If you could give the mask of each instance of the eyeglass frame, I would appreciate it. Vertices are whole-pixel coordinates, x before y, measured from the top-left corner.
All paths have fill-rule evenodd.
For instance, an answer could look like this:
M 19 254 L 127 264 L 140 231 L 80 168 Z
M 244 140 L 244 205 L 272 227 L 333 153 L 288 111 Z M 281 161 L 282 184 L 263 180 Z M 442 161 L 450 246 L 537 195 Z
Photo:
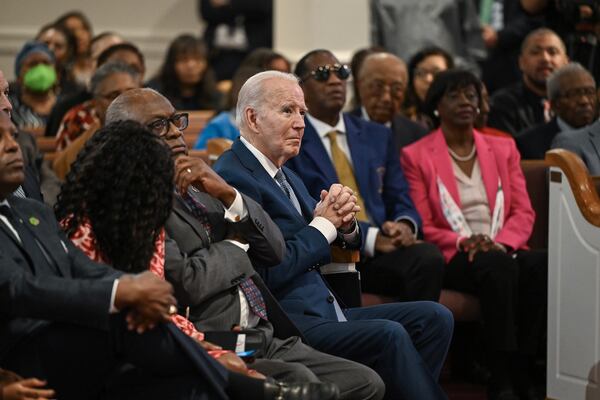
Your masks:
M 594 97 L 598 95 L 597 88 L 590 86 L 587 87 L 573 88 L 567 90 L 563 92 L 558 92 L 558 98 L 561 98 L 569 100 L 577 99 L 583 96 L 590 98 Z
M 306 81 L 312 77 L 318 82 L 327 82 L 331 75 L 330 75 L 332 70 L 340 80 L 346 80 L 350 77 L 351 73 L 351 69 L 348 65 L 344 64 L 335 63 L 334 65 L 330 64 L 322 65 L 317 67 L 306 76 L 300 79 L 301 84 Z M 345 71 L 348 73 L 345 77 L 340 75 L 344 73 L 340 71 Z M 321 77 L 316 77 L 320 74 L 324 75 Z
M 183 131 L 189 126 L 189 113 L 176 113 L 171 116 L 167 118 L 160 118 L 156 119 L 152 122 L 146 124 L 146 127 L 155 134 L 160 137 L 164 137 L 168 134 L 170 125 L 174 125 L 178 130 Z M 160 122 L 162 127 L 160 134 L 153 126 Z M 175 121 L 184 116 L 184 122 L 181 127 Z

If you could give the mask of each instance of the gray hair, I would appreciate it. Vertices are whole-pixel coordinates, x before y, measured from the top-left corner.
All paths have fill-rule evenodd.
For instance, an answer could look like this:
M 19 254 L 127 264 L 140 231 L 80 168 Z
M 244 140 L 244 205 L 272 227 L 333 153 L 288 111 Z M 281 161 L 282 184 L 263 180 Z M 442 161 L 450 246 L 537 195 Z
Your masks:
M 93 95 L 97 94 L 98 87 L 104 80 L 108 78 L 112 75 L 118 73 L 122 73 L 127 74 L 131 76 L 133 80 L 138 81 L 140 77 L 139 73 L 133 68 L 127 64 L 120 61 L 115 61 L 104 64 L 97 69 L 93 75 L 90 82 L 90 91 Z
M 269 95 L 263 91 L 263 84 L 268 80 L 278 78 L 287 80 L 298 84 L 299 81 L 297 76 L 294 74 L 271 70 L 258 73 L 249 78 L 244 84 L 240 90 L 236 107 L 236 124 L 240 130 L 248 124 L 244 110 L 250 108 L 260 111 L 265 101 L 265 96 Z
M 563 77 L 575 74 L 581 73 L 586 75 L 590 77 L 594 82 L 594 86 L 596 85 L 593 76 L 580 64 L 576 62 L 571 62 L 556 70 L 548 77 L 546 85 L 547 89 L 547 96 L 550 101 L 557 99 L 560 95 L 560 82 Z

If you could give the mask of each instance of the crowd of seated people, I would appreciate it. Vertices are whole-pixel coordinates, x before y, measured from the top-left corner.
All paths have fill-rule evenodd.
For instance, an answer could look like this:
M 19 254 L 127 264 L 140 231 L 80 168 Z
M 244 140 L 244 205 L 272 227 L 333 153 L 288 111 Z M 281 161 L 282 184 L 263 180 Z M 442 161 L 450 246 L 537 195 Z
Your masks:
M 380 45 L 357 50 L 351 68 L 327 49 L 311 50 L 294 63 L 270 48 L 257 48 L 241 60 L 231 81 L 217 81 L 204 38 L 184 33 L 170 42 L 159 71 L 147 81 L 144 52 L 114 31 L 93 35 L 91 21 L 79 12 L 68 12 L 43 27 L 15 56 L 15 81 L 9 84 L 0 70 L 0 297 L 1 342 L 0 399 L 54 398 L 447 399 L 439 379 L 450 346 L 454 325 L 452 305 L 440 300 L 447 289 L 474 298 L 480 310 L 478 322 L 487 397 L 492 400 L 543 399 L 537 371 L 545 362 L 547 252 L 527 247 L 536 220 L 520 161 L 541 158 L 553 147 L 576 152 L 592 174 L 600 174 L 600 129 L 597 84 L 589 70 L 568 58 L 564 39 L 532 18 L 507 50 L 496 47 L 508 39 L 494 36 L 490 16 L 481 15 L 483 43 L 497 54 L 509 52 L 521 76 L 490 81 L 490 59 L 480 65 L 491 89 L 489 93 L 477 69 L 446 49 L 426 44 L 407 59 Z M 362 292 L 374 295 L 380 305 L 349 308 L 322 272 L 338 249 L 358 255 Z M 211 168 L 203 159 L 188 152 L 187 143 L 204 152 L 210 139 L 225 138 L 233 143 Z M 192 111 L 209 110 L 215 114 L 201 131 L 188 132 Z M 54 143 L 52 158 L 44 161 L 35 141 L 44 135 Z M 350 81 L 354 97 L 348 104 Z M 56 206 L 53 214 L 43 203 Z

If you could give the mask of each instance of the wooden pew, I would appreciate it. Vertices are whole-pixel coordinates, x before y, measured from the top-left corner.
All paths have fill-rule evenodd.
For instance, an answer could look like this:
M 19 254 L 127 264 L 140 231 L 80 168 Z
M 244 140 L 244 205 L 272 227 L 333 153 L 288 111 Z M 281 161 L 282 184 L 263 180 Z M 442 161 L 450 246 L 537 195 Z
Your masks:
M 578 156 L 564 149 L 555 149 L 546 153 L 546 161 L 550 166 L 549 196 L 550 200 L 548 255 L 549 259 L 548 280 L 548 349 L 547 372 L 547 398 L 556 400 L 599 399 L 600 393 L 600 201 L 594 180 L 589 175 L 586 167 Z
M 202 131 L 210 119 L 214 116 L 215 112 L 214 110 L 200 110 L 198 111 L 181 111 L 189 114 L 189 121 L 188 126 L 184 132 L 184 138 L 187 145 L 190 150 L 196 142 Z
M 56 149 L 56 138 L 54 137 L 37 136 L 36 139 L 37 146 L 40 152 L 45 154 L 46 153 L 54 152 Z

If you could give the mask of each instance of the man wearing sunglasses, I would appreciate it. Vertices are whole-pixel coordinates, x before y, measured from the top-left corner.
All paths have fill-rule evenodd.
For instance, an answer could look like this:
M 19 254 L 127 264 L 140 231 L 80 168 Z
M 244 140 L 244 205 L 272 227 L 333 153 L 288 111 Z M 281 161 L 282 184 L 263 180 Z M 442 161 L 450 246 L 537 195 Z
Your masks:
M 300 154 L 288 162 L 288 166 L 300 176 L 313 197 L 318 198 L 321 189 L 334 183 L 339 182 L 352 188 L 357 196 L 359 204 L 364 211 L 357 215 L 363 237 L 361 252 L 363 257 L 359 266 L 363 291 L 370 293 L 376 293 L 402 301 L 428 300 L 437 301 L 441 292 L 444 260 L 436 246 L 416 240 L 422 223 L 409 195 L 409 188 L 402 172 L 397 151 L 389 128 L 342 112 L 346 98 L 346 80 L 349 76 L 349 71 L 342 67 L 338 70 L 343 73 L 322 73 L 327 70 L 335 71 L 340 61 L 328 50 L 315 50 L 302 57 L 296 67 L 296 73 L 300 78 L 308 111 L 305 121 L 306 126 Z
M 267 391 L 283 399 L 335 399 L 339 387 L 340 399 L 380 399 L 384 392 L 382 380 L 374 371 L 360 364 L 317 351 L 303 343 L 301 334 L 287 316 L 252 266 L 272 267 L 282 260 L 285 250 L 283 238 L 279 229 L 257 202 L 233 188 L 211 169 L 201 158 L 188 156 L 183 134 L 188 124 L 188 114 L 177 112 L 166 98 L 152 89 L 136 89 L 123 94 L 112 103 L 107 112 L 107 123 L 125 119 L 132 119 L 145 125 L 169 146 L 175 160 L 175 179 L 176 193 L 171 214 L 166 224 L 166 231 L 171 241 L 167 241 L 165 259 L 165 277 L 173 284 L 181 313 L 186 314 L 199 330 L 207 332 L 241 330 L 234 343 L 237 352 L 249 351 L 251 333 L 264 336 L 264 346 L 249 367 L 263 374 L 286 383 L 276 385 L 267 380 Z

